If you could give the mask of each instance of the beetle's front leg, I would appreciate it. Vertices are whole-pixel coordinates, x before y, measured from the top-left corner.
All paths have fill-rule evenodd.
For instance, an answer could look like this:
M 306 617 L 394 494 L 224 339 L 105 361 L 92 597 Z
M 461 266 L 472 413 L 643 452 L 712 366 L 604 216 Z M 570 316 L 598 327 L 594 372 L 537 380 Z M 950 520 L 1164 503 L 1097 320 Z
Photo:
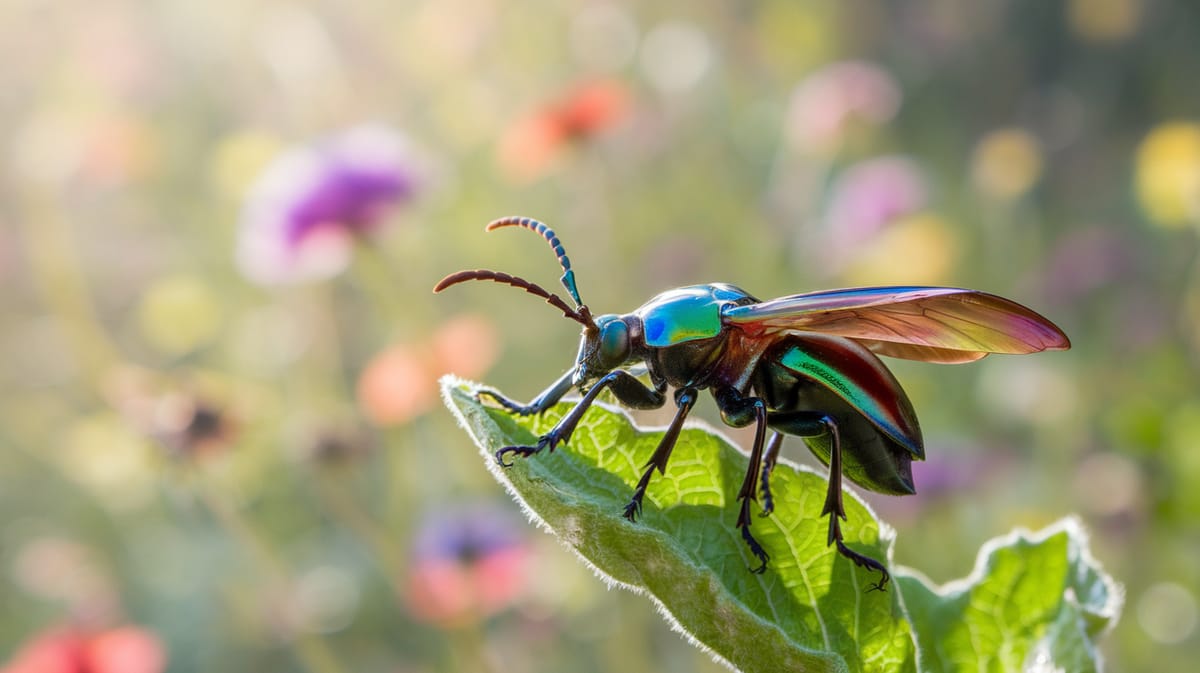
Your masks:
M 491 388 L 484 388 L 477 391 L 476 398 L 481 400 L 485 397 L 490 398 L 512 413 L 524 416 L 541 413 L 555 404 L 571 389 L 575 368 L 571 368 L 528 404 L 523 405 L 508 398 Z
M 660 407 L 665 401 L 665 383 L 662 389 L 651 389 L 626 371 L 616 370 L 599 379 L 585 394 L 575 407 L 533 446 L 506 446 L 495 452 L 496 460 L 501 466 L 510 467 L 513 463 L 506 463 L 503 457 L 511 453 L 525 458 L 547 448 L 552 452 L 559 443 L 567 442 L 577 426 L 583 415 L 605 388 L 610 388 L 621 403 L 630 407 L 643 409 Z M 544 408 L 537 410 L 542 411 L 550 405 L 546 404 Z M 535 400 L 531 407 L 539 401 Z M 553 386 L 546 392 L 551 392 Z
M 634 495 L 626 507 L 624 513 L 624 517 L 634 522 L 641 511 L 643 498 L 655 468 L 661 474 L 665 474 L 665 469 L 671 453 L 678 439 L 684 420 L 696 402 L 698 390 L 692 387 L 677 390 L 676 396 L 677 412 L 650 460 L 646 463 L 644 472 L 635 489 Z
M 751 422 L 756 422 L 756 433 L 750 456 L 747 472 L 738 496 L 741 506 L 736 526 L 740 529 L 744 540 L 760 563 L 757 568 L 753 568 L 750 572 L 761 573 L 765 571 L 769 556 L 750 532 L 751 519 L 750 512 L 750 501 L 756 498 L 756 487 L 757 479 L 762 462 L 768 416 L 765 402 L 761 398 L 744 396 L 741 392 L 731 387 L 716 389 L 714 395 L 724 422 L 734 427 L 743 427 Z

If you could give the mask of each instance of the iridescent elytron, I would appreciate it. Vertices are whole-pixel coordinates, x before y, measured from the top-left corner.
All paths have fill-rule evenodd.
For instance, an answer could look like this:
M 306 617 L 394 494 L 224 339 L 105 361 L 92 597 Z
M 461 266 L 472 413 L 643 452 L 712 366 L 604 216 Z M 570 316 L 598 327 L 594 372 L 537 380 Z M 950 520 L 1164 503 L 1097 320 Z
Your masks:
M 670 289 L 629 314 L 592 316 L 579 297 L 569 259 L 554 232 L 535 219 L 512 217 L 489 223 L 487 230 L 516 225 L 540 233 L 553 248 L 565 275 L 561 278 L 576 306 L 524 279 L 489 270 L 463 271 L 445 277 L 433 291 L 473 279 L 506 283 L 541 297 L 584 327 L 575 365 L 528 404 L 520 404 L 488 389 L 480 392 L 514 413 L 525 415 L 543 412 L 577 386 L 584 396 L 560 422 L 532 446 L 506 446 L 495 453 L 502 466 L 509 454 L 526 457 L 568 441 L 584 413 L 605 388 L 624 405 L 640 409 L 662 407 L 672 387 L 677 410 L 623 513 L 632 521 L 640 513 L 644 494 L 655 469 L 663 473 L 685 419 L 703 388 L 712 391 L 724 422 L 738 428 L 754 423 L 756 430 L 747 472 L 739 492 L 738 529 L 763 572 L 769 556 L 751 533 L 750 503 L 761 493 L 764 517 L 774 510 L 769 480 L 785 435 L 797 435 L 828 468 L 830 476 L 823 513 L 829 517 L 827 542 L 859 566 L 882 573 L 874 588 L 883 589 L 890 577 L 883 564 L 845 546 L 839 520 L 845 519 L 841 483 L 842 476 L 871 491 L 898 495 L 915 494 L 910 461 L 924 459 L 923 440 L 914 410 L 902 388 L 877 355 L 940 363 L 967 363 L 991 353 L 1021 354 L 1070 348 L 1068 338 L 1051 322 L 1028 308 L 998 296 L 965 289 L 933 287 L 878 287 L 825 291 L 761 301 L 737 287 L 720 283 Z M 628 367 L 644 366 L 651 385 L 643 384 Z

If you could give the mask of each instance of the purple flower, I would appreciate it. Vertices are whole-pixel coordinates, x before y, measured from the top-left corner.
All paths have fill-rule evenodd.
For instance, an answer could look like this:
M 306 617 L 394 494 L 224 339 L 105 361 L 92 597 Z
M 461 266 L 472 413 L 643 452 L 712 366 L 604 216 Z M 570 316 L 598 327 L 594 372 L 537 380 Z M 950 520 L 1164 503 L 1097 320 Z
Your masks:
M 448 507 L 429 516 L 418 531 L 413 544 L 413 558 L 405 584 L 408 604 L 414 616 L 436 624 L 456 624 L 469 623 L 496 613 L 518 600 L 527 589 L 530 560 L 529 543 L 514 519 L 498 504 Z
M 268 285 L 293 283 L 324 279 L 340 273 L 349 263 L 355 240 L 379 228 L 390 209 L 412 197 L 416 180 L 405 137 L 382 125 L 357 126 L 309 147 L 299 147 L 286 152 L 269 165 L 251 189 L 243 213 L 236 257 L 241 270 L 251 281 Z

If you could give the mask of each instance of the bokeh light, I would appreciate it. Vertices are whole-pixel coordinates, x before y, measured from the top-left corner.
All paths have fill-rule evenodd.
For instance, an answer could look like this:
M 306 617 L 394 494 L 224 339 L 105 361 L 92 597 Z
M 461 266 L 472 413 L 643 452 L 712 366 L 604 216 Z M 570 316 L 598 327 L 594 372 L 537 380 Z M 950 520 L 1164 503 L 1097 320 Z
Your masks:
M 1073 350 L 944 366 L 887 359 L 918 411 L 930 460 L 915 467 L 918 496 L 871 500 L 898 533 L 894 560 L 944 581 L 967 574 L 983 539 L 1076 512 L 1088 526 L 1095 555 L 1127 589 L 1126 615 L 1100 646 L 1111 670 L 1191 673 L 1200 659 L 1196 522 L 1200 514 L 1200 220 L 1200 19 L 1190 3 L 1105 0 L 890 3 L 765 0 L 751 4 L 595 0 L 563 4 L 462 0 L 318 3 L 74 3 L 26 0 L 0 5 L 0 119 L 8 132 L 0 172 L 0 630 L 0 671 L 166 671 L 642 672 L 723 670 L 669 629 L 642 597 L 606 590 L 565 549 L 527 524 L 438 399 L 437 380 L 446 373 L 482 381 L 527 402 L 572 365 L 579 327 L 520 292 L 483 286 L 435 295 L 429 291 L 446 273 L 475 265 L 519 275 L 561 294 L 559 265 L 529 232 L 483 235 L 484 222 L 524 214 L 551 224 L 569 251 L 584 296 L 596 312 L 630 312 L 657 292 L 691 283 L 732 282 L 762 299 L 828 288 L 872 284 L 947 284 L 1009 296 L 1055 320 L 1072 339 Z M 720 425 L 716 409 L 702 401 L 693 416 Z M 821 469 L 797 441 L 785 454 Z
M 1200 124 L 1188 122 L 1170 122 L 1154 128 L 1142 141 L 1137 154 L 1137 187 L 1142 206 L 1153 222 L 1171 228 L 1200 221 Z

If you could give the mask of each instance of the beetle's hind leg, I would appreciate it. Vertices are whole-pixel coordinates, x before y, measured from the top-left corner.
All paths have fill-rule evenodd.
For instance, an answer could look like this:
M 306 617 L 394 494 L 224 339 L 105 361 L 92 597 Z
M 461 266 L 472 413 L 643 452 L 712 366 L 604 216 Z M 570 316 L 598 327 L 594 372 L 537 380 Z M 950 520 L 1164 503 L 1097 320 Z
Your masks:
M 676 394 L 677 412 L 650 460 L 646 463 L 644 472 L 635 489 L 633 497 L 624 509 L 624 517 L 634 522 L 641 513 L 642 503 L 647 487 L 656 468 L 660 474 L 665 474 L 665 469 L 671 453 L 678 439 L 684 420 L 696 402 L 698 391 L 691 387 L 680 389 Z
M 871 590 L 884 590 L 891 577 L 885 566 L 876 560 L 854 551 L 844 544 L 840 524 L 846 517 L 843 501 L 842 478 L 842 449 L 840 435 L 836 421 L 829 415 L 811 411 L 789 411 L 785 412 L 772 412 L 770 416 L 771 426 L 787 433 L 803 437 L 828 437 L 830 445 L 828 485 L 822 515 L 829 517 L 827 545 L 836 545 L 837 551 L 860 567 L 882 573 L 879 581 L 871 585 Z M 765 476 L 768 471 L 764 464 L 764 488 L 766 487 Z M 773 464 L 775 456 L 768 456 L 768 460 Z
M 836 423 L 831 417 L 825 416 L 821 419 L 830 435 L 831 441 L 828 487 L 826 500 L 821 514 L 829 516 L 829 524 L 827 544 L 835 544 L 839 553 L 852 561 L 858 566 L 866 569 L 880 572 L 881 576 L 877 583 L 870 585 L 872 590 L 884 591 L 891 577 L 885 566 L 876 560 L 852 550 L 844 544 L 839 521 L 846 519 L 843 501 L 842 478 L 842 459 L 840 438 Z

